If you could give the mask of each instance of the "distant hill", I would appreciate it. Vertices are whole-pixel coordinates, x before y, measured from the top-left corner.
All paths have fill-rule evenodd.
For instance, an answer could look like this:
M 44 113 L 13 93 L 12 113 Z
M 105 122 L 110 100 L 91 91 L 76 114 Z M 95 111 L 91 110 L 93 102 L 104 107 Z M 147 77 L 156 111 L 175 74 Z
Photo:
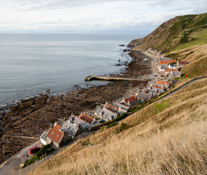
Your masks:
M 177 16 L 165 22 L 158 27 L 151 33 L 143 38 L 139 39 L 132 40 L 128 45 L 128 47 L 133 47 L 133 50 L 145 50 L 149 48 L 160 50 L 164 52 L 169 52 L 169 51 L 181 49 L 199 44 L 206 44 L 207 42 L 207 13 L 203 13 L 205 14 Z

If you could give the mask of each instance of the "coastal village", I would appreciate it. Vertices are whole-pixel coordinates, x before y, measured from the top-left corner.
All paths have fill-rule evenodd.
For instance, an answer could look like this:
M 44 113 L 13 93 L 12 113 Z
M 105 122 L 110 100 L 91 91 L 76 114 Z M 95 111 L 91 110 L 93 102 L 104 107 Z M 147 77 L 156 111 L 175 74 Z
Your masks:
M 206 149 L 207 143 L 207 112 L 206 108 L 207 100 L 207 39 L 206 35 L 207 27 L 206 17 L 207 13 L 197 14 L 195 8 L 192 14 L 184 14 L 189 12 L 183 3 L 183 13 L 175 12 L 176 16 L 166 21 L 144 37 L 132 40 L 127 45 L 123 44 L 118 45 L 122 48 L 110 46 L 121 41 L 124 43 L 128 38 L 137 35 L 135 31 L 125 36 L 120 27 L 119 32 L 113 37 L 105 34 L 99 38 L 98 33 L 88 40 L 86 35 L 77 35 L 78 39 L 69 35 L 61 38 L 55 37 L 55 44 L 52 36 L 41 38 L 42 47 L 32 47 L 40 44 L 36 37 L 34 41 L 30 35 L 19 42 L 12 43 L 13 39 L 22 38 L 14 36 L 10 41 L 5 38 L 6 45 L 2 51 L 7 51 L 2 54 L 2 61 L 8 61 L 2 72 L 8 85 L 2 80 L 3 92 L 5 91 L 12 96 L 7 99 L 2 96 L 0 107 L 0 175 L 15 174 L 131 174 L 207 174 L 207 153 Z M 35 85 L 22 76 L 29 71 L 33 76 L 31 80 L 38 78 L 45 81 L 39 90 L 35 88 L 40 85 L 34 80 Z M 54 73 L 60 76 L 61 83 L 53 83 L 58 86 L 57 93 L 48 76 L 55 80 Z M 74 59 L 80 63 L 77 68 L 72 60 L 71 48 L 75 54 Z M 19 68 L 23 69 L 11 69 L 22 81 L 10 75 L 10 68 Z M 22 59 L 26 60 L 31 66 L 24 68 Z M 162 9 L 158 7 L 159 13 L 155 20 L 160 20 Z M 73 76 L 82 71 L 81 80 Z M 71 66 L 75 68 L 72 74 L 64 70 L 70 70 Z M 96 60 L 98 64 L 91 63 L 87 60 Z M 21 48 L 26 49 L 28 54 L 21 52 Z M 28 50 L 24 41 L 30 42 Z M 79 52 L 80 50 L 81 59 L 75 56 Z M 18 89 L 18 84 L 23 87 L 20 92 Z M 74 46 L 78 46 L 79 50 L 74 47 L 70 47 L 70 43 Z M 12 63 L 10 59 L 15 58 L 16 62 Z M 15 55 L 15 48 L 19 49 L 17 54 Z M 7 45 L 13 49 L 7 50 Z M 80 66 L 87 64 L 84 69 Z M 32 64 L 41 61 L 41 64 Z M 59 90 L 65 85 L 64 90 Z M 85 48 L 87 52 L 82 52 Z M 49 70 L 54 70 L 51 74 Z M 105 71 L 101 72 L 102 67 Z M 35 71 L 39 71 L 37 75 Z
M 78 139 L 88 136 L 99 130 L 104 124 L 111 123 L 116 125 L 118 120 L 124 116 L 137 105 L 142 104 L 149 100 L 154 98 L 168 91 L 176 82 L 181 77 L 181 73 L 180 69 L 190 63 L 186 61 L 181 61 L 170 58 L 160 51 L 154 50 L 149 48 L 145 53 L 142 62 L 144 63 L 151 64 L 151 67 L 154 69 L 153 74 L 150 78 L 144 76 L 141 80 L 140 76 L 133 76 L 133 82 L 135 78 L 138 81 L 147 82 L 141 85 L 135 86 L 128 90 L 124 97 L 111 102 L 106 100 L 104 104 L 99 103 L 98 102 L 96 108 L 88 110 L 84 110 L 77 115 L 77 113 L 72 113 L 68 116 L 63 118 L 58 118 L 54 120 L 53 124 L 50 124 L 50 128 L 46 130 L 40 135 L 39 140 L 31 145 L 26 147 L 16 154 L 21 157 L 22 161 L 17 161 L 17 167 L 22 168 L 50 154 L 55 150 L 62 148 L 70 143 L 72 143 Z M 132 79 L 131 77 L 127 77 L 123 78 L 118 77 L 118 79 L 128 79 Z M 38 159 L 36 155 L 41 153 Z M 132 61 L 131 64 L 136 63 L 136 61 Z M 134 67 L 134 69 L 139 69 L 138 67 Z M 88 146 L 92 146 L 91 142 Z M 64 97 L 66 100 L 67 95 Z M 16 109 L 18 107 L 12 107 Z M 149 58 L 144 58 L 145 56 Z M 119 89 L 121 87 L 116 87 Z M 22 137 L 29 138 L 24 136 Z M 6 163 L 7 161 L 3 162 Z
M 147 52 L 155 56 L 156 56 L 156 60 L 158 67 L 159 73 L 155 79 L 148 82 L 147 86 L 142 89 L 136 88 L 134 89 L 132 94 L 128 97 L 118 101 L 114 101 L 111 103 L 106 102 L 105 104 L 98 105 L 94 111 L 87 111 L 83 112 L 78 116 L 72 114 L 69 118 L 62 121 L 55 122 L 48 131 L 43 132 L 40 138 L 40 142 L 44 145 L 52 144 L 55 148 L 59 148 L 69 141 L 73 140 L 76 136 L 83 132 L 88 131 L 97 126 L 105 122 L 113 120 L 124 113 L 127 113 L 130 108 L 134 107 L 137 103 L 142 103 L 155 97 L 169 90 L 173 85 L 177 81 L 173 81 L 178 77 L 181 77 L 181 73 L 180 68 L 190 63 L 186 61 L 178 61 L 168 57 L 160 51 L 154 50 L 149 48 Z
M 41 87 L 41 91 L 36 89 L 36 85 L 30 88 L 31 84 L 22 75 L 18 74 L 24 83 L 7 75 L 8 70 L 13 64 L 8 64 L 4 70 L 6 81 L 16 86 L 16 82 L 27 84 L 21 91 L 15 90 L 16 96 L 12 95 L 12 88 L 5 88 L 2 81 L 3 92 L 11 93 L 11 99 L 1 99 L 0 110 L 0 175 L 13 174 L 135 174 L 207 174 L 207 153 L 206 149 L 207 143 L 206 115 L 207 93 L 207 40 L 206 36 L 207 26 L 206 19 L 207 13 L 176 16 L 163 23 L 145 37 L 131 40 L 127 45 L 123 44 L 118 45 L 125 48 L 113 47 L 109 49 L 110 44 L 127 41 L 128 36 L 120 33 L 114 37 L 103 37 L 91 40 L 94 47 L 90 47 L 91 39 L 77 35 L 87 44 L 86 50 L 90 55 L 80 52 L 82 60 L 78 57 L 74 57 L 81 65 L 88 64 L 85 68 L 75 66 L 71 60 L 72 56 L 67 42 L 62 44 L 62 39 L 56 40 L 61 41 L 60 50 L 58 41 L 54 50 L 54 43 L 50 35 L 50 41 L 43 38 L 42 42 L 48 41 L 46 47 L 52 50 L 40 49 L 29 44 L 29 48 L 38 49 L 31 57 L 23 52 L 15 67 L 22 67 L 22 58 L 31 64 L 35 57 L 38 62 L 42 56 L 42 63 L 47 63 L 47 67 L 41 66 L 46 74 L 55 80 L 54 74 L 49 74 L 48 68 L 57 74 L 57 68 L 64 71 L 59 73 L 61 82 L 64 77 L 65 90 L 56 92 L 50 81 L 45 81 Z M 60 64 L 55 65 L 55 69 L 44 54 L 43 50 L 53 56 L 55 62 L 57 57 Z M 84 50 L 81 40 L 77 39 L 79 51 L 71 47 L 74 53 Z M 21 73 L 31 72 L 37 68 L 35 63 L 34 67 L 30 67 L 21 70 Z M 80 70 L 84 73 L 79 81 L 75 85 L 76 75 Z M 91 65 L 87 58 L 93 61 L 91 54 L 100 64 Z M 14 46 L 22 47 L 25 51 L 25 42 L 17 42 Z M 76 68 L 73 75 L 67 72 L 70 68 L 68 64 Z M 55 82 L 60 89 L 64 86 Z M 103 67 L 104 73 L 98 70 Z M 60 61 L 62 55 L 65 62 Z M 41 75 L 33 78 L 42 78 L 42 73 Z M 2 58 L 6 60 L 3 53 Z M 134 37 L 130 33 L 129 37 Z M 66 50 L 70 52 L 62 52 Z

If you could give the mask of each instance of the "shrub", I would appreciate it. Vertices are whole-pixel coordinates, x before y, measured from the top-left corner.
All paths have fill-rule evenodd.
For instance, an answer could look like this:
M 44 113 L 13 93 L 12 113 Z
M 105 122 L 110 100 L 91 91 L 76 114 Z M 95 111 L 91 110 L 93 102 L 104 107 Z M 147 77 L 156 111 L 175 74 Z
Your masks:
M 117 129 L 117 133 L 119 133 L 129 128 L 130 126 L 127 124 L 122 122 L 121 124 Z
M 116 124 L 118 123 L 114 122 L 110 124 L 106 127 L 108 128 L 118 125 Z
M 50 147 L 50 145 L 45 145 L 41 150 L 37 152 L 35 156 L 31 158 L 24 163 L 25 165 L 26 166 L 36 162 L 37 161 L 50 154 L 55 151 L 55 149 Z
M 92 143 L 90 141 L 89 139 L 88 137 L 86 141 L 81 141 L 81 146 L 87 146 Z
M 127 117 L 127 113 L 124 113 L 122 114 L 115 119 L 114 120 L 118 121 Z
M 184 43 L 188 42 L 188 35 L 185 30 L 183 37 L 182 35 L 180 42 L 181 44 Z

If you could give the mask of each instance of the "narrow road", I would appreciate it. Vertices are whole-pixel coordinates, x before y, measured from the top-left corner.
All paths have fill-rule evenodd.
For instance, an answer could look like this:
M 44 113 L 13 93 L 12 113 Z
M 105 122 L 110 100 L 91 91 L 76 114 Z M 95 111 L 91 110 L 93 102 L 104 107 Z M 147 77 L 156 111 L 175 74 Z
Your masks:
M 185 84 L 180 86 L 179 88 L 165 96 L 157 100 L 158 101 L 159 101 L 167 97 L 171 96 L 184 88 L 196 82 L 202 80 L 200 79 L 204 79 L 207 78 L 207 76 L 201 76 L 203 77 L 198 77 L 194 78 Z
M 18 171 L 17 167 L 22 163 L 24 163 L 25 162 L 21 160 L 22 158 L 19 154 L 21 153 L 19 153 L 13 156 L 9 159 L 0 165 L 0 175 L 23 175 L 28 173 L 38 166 L 43 163 L 47 160 L 53 156 L 57 154 L 65 148 L 70 145 L 71 145 L 79 140 L 78 139 L 84 138 L 94 133 L 94 132 L 98 132 L 100 130 L 96 130 L 98 131 L 82 133 L 81 136 L 81 138 L 76 137 L 72 142 L 62 147 L 46 157 L 41 160 L 38 161 L 34 164 L 28 166 L 22 169 L 19 169 Z M 179 87 L 179 88 L 165 96 L 157 100 L 158 101 L 159 101 L 173 95 L 174 94 L 186 87 L 202 79 L 207 78 L 207 76 L 203 76 L 201 77 L 197 77 L 191 80 L 187 83 Z M 24 152 L 26 148 L 25 148 L 21 151 Z M 123 119 L 119 121 L 118 122 L 118 123 L 122 121 Z M 28 146 L 31 147 L 32 145 Z M 140 109 L 141 110 L 145 108 Z M 132 115 L 135 113 L 131 114 Z M 23 154 L 22 156 L 24 156 Z
M 78 137 L 78 136 L 71 142 L 62 147 L 55 151 L 51 154 L 33 164 L 30 165 L 22 169 L 17 169 L 18 166 L 25 162 L 27 157 L 25 156 L 29 156 L 27 153 L 29 148 L 35 145 L 37 145 L 37 142 L 36 142 L 31 145 L 27 147 L 26 147 L 16 154 L 0 165 L 0 175 L 23 175 L 28 173 L 38 166 L 43 163 L 51 157 L 57 154 L 65 148 L 70 145 L 71 145 L 76 142 L 80 139 L 84 138 L 94 133 L 94 132 L 85 132 L 81 134 L 82 135 Z M 94 131 L 96 132 L 98 131 Z

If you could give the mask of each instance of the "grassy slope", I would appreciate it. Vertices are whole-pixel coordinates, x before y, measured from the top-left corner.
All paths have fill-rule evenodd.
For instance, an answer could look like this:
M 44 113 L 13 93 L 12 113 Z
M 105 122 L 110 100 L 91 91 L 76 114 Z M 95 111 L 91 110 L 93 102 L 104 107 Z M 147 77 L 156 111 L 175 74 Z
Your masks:
M 207 18 L 207 13 L 203 14 L 195 15 L 192 15 L 178 16 L 174 18 L 167 21 L 154 30 L 152 33 L 143 38 L 138 40 L 140 42 L 135 42 L 135 40 L 134 40 L 132 45 L 135 46 L 142 42 L 142 43 L 143 44 L 136 47 L 132 49 L 134 50 L 138 50 L 142 49 L 145 50 L 149 48 L 152 48 L 160 50 L 166 52 L 168 52 L 172 50 L 184 48 L 195 45 L 200 44 L 206 44 L 207 42 L 206 38 Z
M 207 75 L 207 44 L 200 44 L 202 45 L 191 46 L 193 47 L 188 47 L 188 48 L 173 52 L 171 52 L 172 55 L 176 55 L 176 58 L 179 60 L 185 60 L 190 62 L 190 64 L 182 68 L 181 70 L 183 74 L 187 74 L 190 78 L 197 76 Z
M 151 105 L 140 111 L 126 118 L 123 122 L 131 127 L 121 132 L 120 131 L 121 124 L 112 128 L 103 130 L 68 147 L 68 148 L 52 158 L 29 174 L 157 174 L 161 173 L 168 174 L 207 174 L 207 168 L 207 110 L 206 106 L 207 102 L 207 80 L 203 80 L 189 86 L 178 93 L 166 99 Z M 94 146 L 90 147 L 86 145 L 93 142 Z
M 182 44 L 178 44 L 173 51 L 176 51 L 186 48 L 200 44 L 206 44 L 207 42 L 207 29 L 200 29 L 202 30 L 195 31 L 190 34 L 189 37 L 191 41 L 189 42 L 184 43 Z

